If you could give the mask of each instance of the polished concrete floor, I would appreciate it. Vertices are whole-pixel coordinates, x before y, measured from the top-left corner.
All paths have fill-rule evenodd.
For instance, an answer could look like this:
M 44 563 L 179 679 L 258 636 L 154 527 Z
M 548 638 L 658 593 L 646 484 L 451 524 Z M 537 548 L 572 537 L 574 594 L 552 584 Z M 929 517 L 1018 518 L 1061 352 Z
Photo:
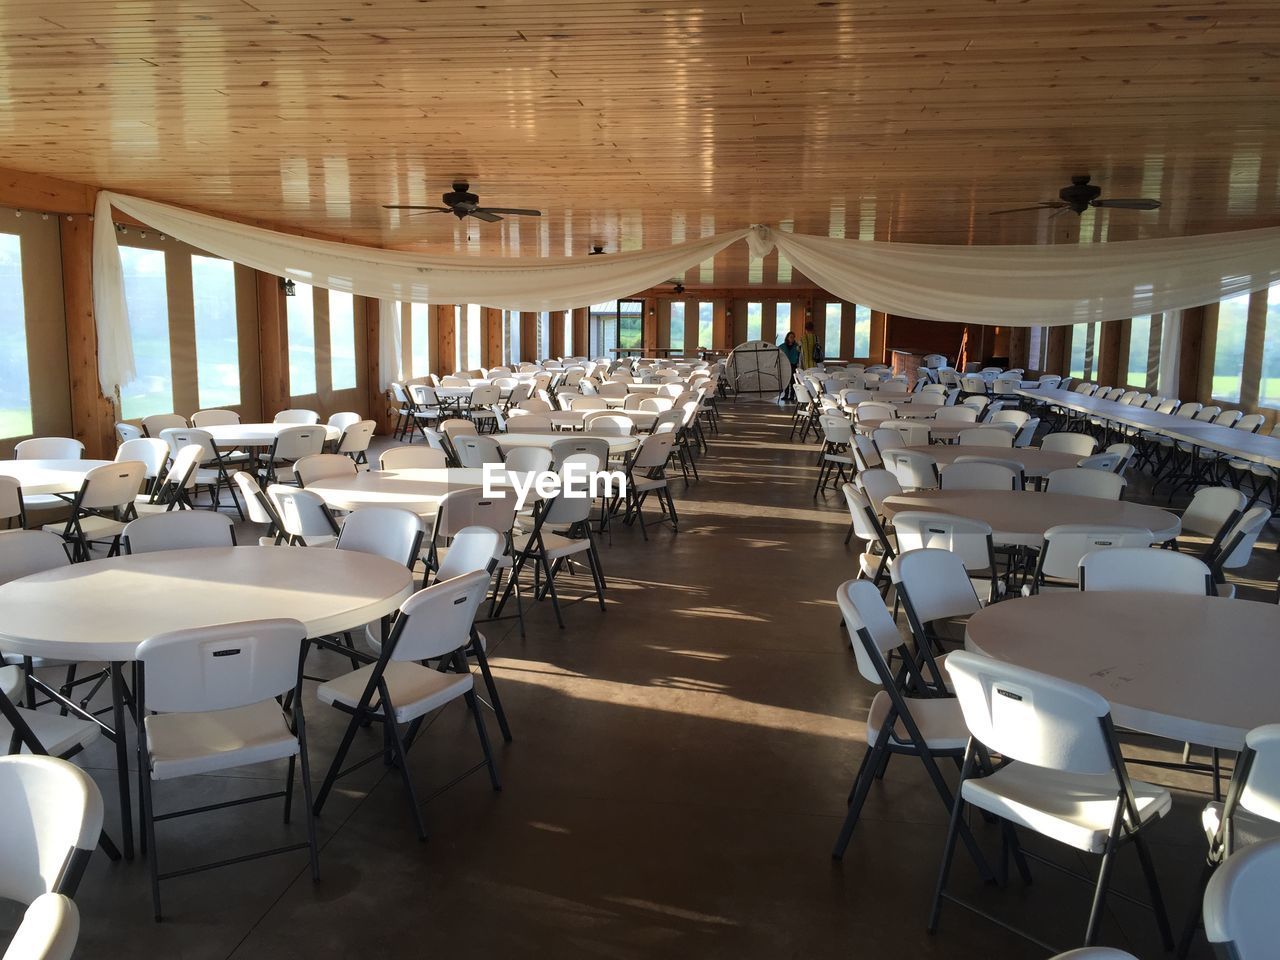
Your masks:
M 829 858 L 863 742 L 864 720 L 873 690 L 856 673 L 833 599 L 835 587 L 855 572 L 855 548 L 842 545 L 848 519 L 838 492 L 814 499 L 814 445 L 787 442 L 788 416 L 773 405 L 745 400 L 731 404 L 696 483 L 676 483 L 681 531 L 614 527 L 602 550 L 609 585 L 607 613 L 589 601 L 567 608 L 562 631 L 545 603 L 529 611 L 526 639 L 510 621 L 484 627 L 514 733 L 513 744 L 497 742 L 503 789 L 496 794 L 480 772 L 423 804 L 430 840 L 416 841 L 398 772 L 376 761 L 341 783 L 320 819 L 321 881 L 313 884 L 302 852 L 169 881 L 163 888 L 165 921 L 152 922 L 145 862 L 111 863 L 96 855 L 77 898 L 83 917 L 80 958 L 390 958 L 436 956 L 656 958 L 1043 957 L 1045 952 L 975 916 L 948 907 L 935 937 L 923 930 L 947 816 L 916 762 L 899 758 L 873 791 L 843 863 Z M 1078 945 L 1090 900 L 1087 886 L 1040 867 L 1031 886 L 985 887 L 962 856 L 954 873 L 955 889 L 990 911 L 1064 947 Z M 160 853 L 164 870 L 303 838 L 301 817 L 286 827 L 274 802 L 160 825 Z M 1134 772 L 1176 787 L 1176 811 L 1156 828 L 1154 854 L 1176 927 L 1185 918 L 1204 843 L 1196 823 L 1209 786 L 1204 775 L 1134 767 Z M 437 715 L 411 753 L 414 779 L 423 797 L 472 765 L 480 755 L 471 722 L 459 702 Z M 158 787 L 158 809 L 230 798 L 280 783 L 282 768 L 251 768 Z M 1163 955 L 1149 911 L 1113 899 L 1102 940 L 1149 958 Z M 309 697 L 306 705 L 316 777 L 323 775 L 345 725 L 344 717 Z M 1262 598 L 1278 572 L 1273 526 L 1247 573 L 1241 595 Z M 82 757 L 108 797 L 108 829 L 118 834 L 111 748 L 100 742 Z M 1118 887 L 1143 896 L 1132 853 L 1121 858 Z M 1176 757 L 1181 746 L 1134 739 L 1131 755 Z M 1061 863 L 1091 870 L 1094 864 L 1053 845 L 1029 843 Z M 998 849 L 998 831 L 979 822 L 974 830 L 989 851 Z M 321 654 L 313 669 L 331 676 L 346 662 Z M 356 742 L 373 753 L 381 739 L 370 729 Z

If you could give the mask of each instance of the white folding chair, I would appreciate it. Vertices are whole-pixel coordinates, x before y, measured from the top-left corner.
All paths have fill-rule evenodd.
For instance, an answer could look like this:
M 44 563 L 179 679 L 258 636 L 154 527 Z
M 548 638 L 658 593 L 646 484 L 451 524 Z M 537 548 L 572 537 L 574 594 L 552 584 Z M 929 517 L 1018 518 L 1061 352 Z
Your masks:
M 1088 497 L 1109 500 L 1120 500 L 1126 486 L 1125 478 L 1114 473 L 1078 467 L 1055 470 L 1049 473 L 1045 489 L 1048 493 Z
M 819 428 L 824 442 L 819 457 L 819 472 L 814 490 L 814 498 L 827 486 L 832 483 L 840 484 L 846 480 L 846 469 L 852 474 L 854 465 L 851 447 L 853 440 L 852 424 L 845 416 L 824 414 L 819 417 Z
M 1235 521 L 1216 546 L 1210 550 L 1206 556 L 1219 595 L 1234 596 L 1234 585 L 1225 583 L 1224 570 L 1241 568 L 1248 564 L 1254 547 L 1260 534 L 1273 514 L 1269 506 L 1256 506 L 1249 509 Z
M 465 654 L 477 611 L 487 595 L 491 574 L 486 570 L 467 574 L 424 588 L 404 603 L 377 661 L 322 685 L 315 691 L 318 699 L 350 715 L 350 722 L 316 798 L 315 811 L 320 813 L 337 779 L 361 764 L 344 769 L 344 762 L 361 727 L 370 722 L 382 722 L 384 733 L 378 752 L 390 746 L 401 774 L 418 836 L 425 841 L 426 834 L 407 756 L 425 715 L 461 697 L 465 699 L 473 717 L 493 789 L 500 789 L 497 772 L 474 690 L 473 678 Z M 422 665 L 431 659 L 453 668 L 448 672 Z M 399 725 L 408 724 L 408 730 L 402 736 Z
M 1275 907 L 1275 891 L 1280 885 L 1280 840 L 1269 840 L 1252 846 L 1230 858 L 1213 876 L 1206 890 L 1203 907 L 1206 936 L 1225 960 L 1269 960 L 1275 956 L 1276 945 L 1280 938 L 1280 924 Z
M 115 425 L 115 430 L 118 441 L 122 443 L 132 439 L 144 438 L 144 435 L 140 427 L 124 422 L 117 422 Z
M 1033 575 L 1029 583 L 1023 585 L 1022 594 L 1026 595 L 1057 590 L 1079 591 L 1079 566 L 1082 558 L 1095 551 L 1119 548 L 1147 548 L 1153 544 L 1153 536 L 1149 530 L 1130 527 L 1111 527 L 1067 524 L 1054 526 L 1046 530 Z
M 928 928 L 935 933 L 943 900 L 977 910 L 946 890 L 960 824 L 970 806 L 1001 819 L 1005 844 L 1025 881 L 1030 882 L 1029 857 L 1052 866 L 1057 864 L 1024 850 L 1015 835 L 1018 827 L 1102 858 L 1082 945 L 1093 946 L 1105 907 L 1116 853 L 1121 846 L 1132 843 L 1137 851 L 1165 949 L 1175 946 L 1145 834 L 1146 828 L 1170 811 L 1173 802 L 1167 789 L 1129 779 L 1107 701 L 1089 688 L 961 650 L 949 656 L 946 666 L 971 736 L 965 755 Z M 992 771 L 985 752 L 998 753 L 1006 763 Z M 1015 930 L 1044 947 L 1034 936 Z
M 340 431 L 345 431 L 356 424 L 361 422 L 363 419 L 360 414 L 353 412 L 338 412 L 333 414 L 328 418 L 327 425 L 335 427 Z
M 905 491 L 939 489 L 940 477 L 935 459 L 925 452 L 903 449 L 880 449 L 885 469 L 893 473 Z
M 904 420 L 895 420 L 890 428 L 901 435 L 903 445 L 908 447 L 927 446 L 931 443 L 931 431 L 927 421 Z
M 1079 566 L 1079 584 L 1082 591 L 1115 591 L 1157 593 L 1174 593 L 1212 597 L 1216 591 L 1210 568 L 1202 561 L 1192 556 L 1168 550 L 1156 550 L 1141 548 L 1115 548 L 1088 553 L 1081 558 Z
M 207 547 L 236 546 L 234 526 L 231 518 L 225 514 L 206 511 L 174 511 L 147 515 L 129 522 L 122 531 L 123 550 L 131 555 L 158 551 Z
M 1018 431 L 1014 438 L 1014 447 L 1026 447 L 1030 446 L 1037 430 L 1040 422 L 1039 418 L 1032 418 L 1025 423 Z
M 1209 545 L 1198 550 L 1203 555 L 1209 555 L 1217 546 L 1223 537 L 1245 511 L 1248 497 L 1241 491 L 1227 486 L 1202 486 L 1197 489 L 1181 517 L 1181 533 L 1204 538 L 1210 541 Z M 1184 546 L 1180 536 L 1178 544 Z
M 884 500 L 889 497 L 901 495 L 904 491 L 894 474 L 884 468 L 863 470 L 857 477 L 857 482 L 866 495 L 877 516 L 882 517 L 886 515 Z
M 87 471 L 82 486 L 70 504 L 70 515 L 65 522 L 45 524 L 42 529 L 59 534 L 71 547 L 73 560 L 85 561 L 91 559 L 91 548 L 94 543 L 109 543 L 108 556 L 115 556 L 119 551 L 119 537 L 127 521 L 136 517 L 134 500 L 144 482 L 146 466 L 142 461 L 127 461 L 103 465 Z
M 447 465 L 447 456 L 443 450 L 430 447 L 405 446 L 389 447 L 379 455 L 378 466 L 380 470 L 389 471 L 411 469 L 445 469 Z
M 274 423 L 281 424 L 318 425 L 320 419 L 319 414 L 314 411 L 305 409 L 287 409 L 279 412 L 273 418 Z
M 1086 434 L 1079 433 L 1060 432 L 1046 435 L 1041 441 L 1040 448 L 1046 451 L 1068 453 L 1081 457 L 1091 456 L 1095 451 L 1097 444 L 1093 437 Z
M 345 427 L 335 447 L 336 453 L 350 457 L 356 464 L 367 464 L 367 453 L 377 426 L 376 422 L 372 420 L 361 420 Z
M 554 425 L 548 417 L 533 413 L 513 416 L 506 421 L 506 433 L 551 433 L 554 429 Z
M 958 460 L 942 467 L 940 477 L 941 488 L 945 490 L 1021 490 L 1021 470 L 1013 470 L 1008 466 L 984 460 Z
M 502 463 L 503 459 L 498 442 L 492 436 L 473 435 L 459 435 L 451 440 L 461 466 L 465 468 L 480 468 L 489 463 L 496 464 Z
M 982 521 L 946 514 L 921 511 L 901 511 L 893 517 L 898 550 L 904 555 L 910 551 L 929 549 L 947 550 L 961 560 L 976 594 L 985 602 L 995 602 L 1005 590 L 1005 585 L 997 572 L 992 527 Z
M 1120 452 L 1106 451 L 1081 458 L 1076 464 L 1077 468 L 1089 469 L 1115 473 L 1120 473 L 1120 468 L 1125 458 Z
M 671 434 L 649 434 L 642 438 L 639 447 L 627 463 L 625 488 L 626 504 L 623 523 L 639 522 L 643 538 L 647 541 L 647 526 L 669 522 L 673 530 L 678 530 L 678 517 L 665 472 L 665 468 L 673 452 L 674 440 Z M 661 512 L 657 520 L 645 521 L 642 507 L 651 494 L 657 498 Z M 839 417 L 848 428 L 849 422 Z
M 176 414 L 156 414 L 141 418 L 141 423 L 144 431 L 148 437 L 160 437 L 163 430 L 174 428 L 185 428 L 189 426 L 186 418 Z
M 869 579 L 883 594 L 888 586 L 886 579 L 889 564 L 896 555 L 896 545 L 886 531 L 865 493 L 861 491 L 852 483 L 844 483 L 841 488 L 850 514 L 851 523 L 845 539 L 846 545 L 855 535 L 866 544 L 866 550 L 859 555 L 859 576 Z
M 79 913 L 73 901 L 62 894 L 48 893 L 37 897 L 26 909 L 21 922 L 3 956 L 3 960 L 71 960 L 77 944 L 80 927 Z
M 632 436 L 635 432 L 635 423 L 628 416 L 607 411 L 593 411 L 586 414 L 583 423 L 584 431 L 600 435 L 621 436 Z
M 222 409 L 210 409 L 194 412 L 191 417 L 191 426 L 200 429 L 207 429 L 212 426 L 237 425 L 242 421 L 240 415 L 234 411 Z
M 279 520 L 281 535 L 286 543 L 297 546 L 330 546 L 334 544 L 341 529 L 322 497 L 300 488 L 275 483 L 266 489 L 266 495 L 272 502 Z
M 354 461 L 349 457 L 339 454 L 313 454 L 299 459 L 293 463 L 293 472 L 299 487 L 304 488 L 309 485 L 331 478 L 347 478 L 357 476 L 358 469 Z
M 286 426 L 280 430 L 267 453 L 259 455 L 259 464 L 260 482 L 270 484 L 277 482 L 277 468 L 297 461 L 305 457 L 322 453 L 326 439 L 326 430 L 316 425 L 302 425 Z M 290 423 L 294 421 L 280 420 L 278 415 L 277 422 Z
M 160 882 L 174 877 L 297 850 L 309 850 L 312 881 L 319 880 L 318 855 L 302 700 L 302 652 L 307 629 L 297 620 L 277 619 L 234 623 L 176 631 L 151 637 L 137 646 L 138 675 L 134 690 L 139 718 L 138 747 L 143 766 L 139 774 L 142 824 L 148 860 L 155 920 L 161 920 Z M 300 759 L 307 841 L 182 868 L 168 873 L 160 872 L 155 822 L 283 796 L 285 824 L 290 821 L 296 761 Z M 152 783 L 288 759 L 284 790 L 156 814 Z
M 1003 428 L 977 427 L 972 429 L 962 430 L 958 435 L 958 443 L 963 446 L 978 446 L 1012 448 L 1014 440 L 1014 434 Z
M 910 628 L 922 655 L 932 656 L 941 649 L 942 640 L 936 626 L 943 621 L 965 618 L 981 610 L 981 602 L 962 558 L 946 549 L 930 548 L 900 553 L 890 564 L 890 575 L 897 597 L 906 611 Z
M 937 409 L 934 415 L 934 421 L 938 423 L 977 423 L 978 411 L 971 406 L 963 405 L 956 406 L 944 406 Z

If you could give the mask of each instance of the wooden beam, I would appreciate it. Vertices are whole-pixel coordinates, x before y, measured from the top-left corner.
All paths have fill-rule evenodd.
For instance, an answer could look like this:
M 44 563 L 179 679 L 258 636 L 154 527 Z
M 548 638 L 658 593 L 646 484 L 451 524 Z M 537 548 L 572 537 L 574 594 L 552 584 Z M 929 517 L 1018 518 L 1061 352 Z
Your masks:
M 98 190 L 87 185 L 54 178 L 39 174 L 6 169 L 0 169 L 0 205 L 35 211 L 68 214 L 92 214 Z
M 1065 376 L 1068 374 L 1069 354 L 1067 347 L 1071 328 L 1068 324 L 1046 328 L 1045 335 L 1047 339 L 1045 366 L 1045 373 Z
M 73 436 L 84 444 L 87 458 L 112 458 L 116 448 L 114 432 L 115 404 L 103 395 L 99 385 L 97 337 L 93 301 L 92 274 L 92 247 L 93 225 L 87 218 L 78 218 L 61 225 L 61 255 Z
M 566 311 L 553 311 L 550 315 L 550 324 L 551 328 L 550 339 L 550 356 L 559 357 L 566 354 L 564 331 L 565 324 L 564 319 L 566 315 Z
M 1098 342 L 1095 348 L 1095 379 L 1099 384 L 1111 386 L 1121 385 L 1121 369 L 1119 365 L 1121 346 L 1121 326 L 1120 321 L 1103 322 L 1100 327 Z
M 519 313 L 520 333 L 520 361 L 537 361 L 538 316 L 536 312 L 523 311 Z
M 262 401 L 262 413 L 264 420 L 269 420 L 278 412 L 290 406 L 290 392 L 287 331 L 287 313 L 285 299 L 278 277 L 257 271 L 257 300 L 259 328 L 259 365 Z
M 581 356 L 589 356 L 589 307 L 580 307 L 572 310 L 572 322 L 573 328 L 572 333 L 573 341 L 571 345 L 572 355 Z
M 497 308 L 481 307 L 482 351 L 481 362 L 485 369 L 503 365 L 506 359 L 503 355 L 503 311 Z
M 358 297 L 356 301 L 356 310 L 362 310 L 365 317 L 365 352 L 366 416 L 377 423 L 376 433 L 390 434 L 391 426 L 386 395 L 381 388 L 382 377 L 380 344 L 381 332 L 380 306 L 377 299 Z M 395 322 L 400 322 L 398 313 Z
M 449 303 L 433 307 L 433 320 L 436 328 L 435 349 L 433 359 L 434 372 L 442 376 L 454 373 L 456 369 L 457 308 Z

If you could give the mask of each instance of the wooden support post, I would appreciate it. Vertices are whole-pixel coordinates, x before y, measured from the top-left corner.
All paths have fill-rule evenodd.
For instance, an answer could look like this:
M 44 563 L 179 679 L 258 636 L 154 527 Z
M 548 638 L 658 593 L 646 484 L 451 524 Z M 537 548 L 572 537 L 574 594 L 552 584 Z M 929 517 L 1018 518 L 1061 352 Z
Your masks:
M 92 274 L 92 246 L 93 224 L 87 218 L 78 217 L 61 225 L 61 248 L 63 285 L 73 436 L 84 444 L 86 458 L 112 458 L 116 447 L 114 434 L 115 412 L 114 402 L 103 395 L 99 385 L 97 341 L 93 303 Z
M 549 356 L 558 358 L 567 354 L 564 333 L 566 311 L 553 311 L 550 315 L 550 343 Z
M 452 374 L 456 369 L 456 346 L 457 308 L 449 303 L 434 306 L 432 313 L 431 323 L 435 328 L 434 342 L 436 346 L 433 357 L 433 371 L 441 376 Z
M 277 412 L 290 407 L 290 393 L 287 326 L 287 312 L 284 294 L 278 277 L 267 273 L 257 272 L 257 290 L 260 352 L 259 361 L 263 420 L 270 421 Z
M 538 314 L 534 312 L 523 311 L 519 313 L 520 333 L 520 361 L 538 361 Z
M 382 379 L 380 340 L 381 334 L 381 322 L 379 300 L 361 297 L 357 299 L 357 310 L 363 308 L 366 331 L 366 417 L 377 423 L 376 432 L 382 434 L 390 433 L 391 427 L 386 396 L 381 387 Z
M 1099 342 L 1095 348 L 1095 379 L 1099 384 L 1113 386 L 1120 385 L 1121 371 L 1119 364 L 1121 337 L 1120 321 L 1112 321 L 1101 324 L 1098 338 Z
M 1070 325 L 1059 325 L 1046 328 L 1045 335 L 1047 339 L 1045 366 L 1045 373 L 1066 376 L 1069 372 L 1069 353 L 1068 346 L 1071 329 Z
M 589 307 L 581 307 L 573 309 L 572 318 L 572 339 L 571 350 L 573 356 L 589 356 Z
M 503 311 L 495 308 L 482 307 L 481 312 L 482 350 L 481 363 L 486 369 L 503 365 L 506 359 L 503 355 Z

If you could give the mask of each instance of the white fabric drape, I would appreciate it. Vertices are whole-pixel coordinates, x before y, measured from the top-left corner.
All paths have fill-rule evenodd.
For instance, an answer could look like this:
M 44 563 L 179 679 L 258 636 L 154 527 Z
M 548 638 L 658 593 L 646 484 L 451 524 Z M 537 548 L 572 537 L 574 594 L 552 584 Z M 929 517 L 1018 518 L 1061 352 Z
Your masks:
M 1182 311 L 1169 311 L 1164 314 L 1161 325 L 1160 353 L 1157 380 L 1157 391 L 1160 395 L 1168 397 L 1177 397 L 1179 384 L 1179 364 L 1181 341 Z
M 1012 326 L 1053 325 L 1115 320 L 1212 303 L 1280 282 L 1280 227 L 1212 235 L 1079 245 L 977 246 L 908 244 L 798 235 L 758 227 L 748 239 L 755 257 L 763 256 L 774 247 L 799 271 L 829 293 L 873 309 L 921 319 Z
M 402 380 L 402 351 L 401 340 L 402 328 L 400 302 L 382 299 L 378 301 L 379 335 L 379 366 L 382 391 L 388 389 L 391 382 Z
M 98 194 L 95 209 L 95 225 L 92 247 L 92 269 L 94 312 L 98 350 L 98 373 L 103 395 L 114 399 L 117 388 L 129 384 L 136 375 L 121 259 L 113 223 L 109 196 L 105 191 Z

